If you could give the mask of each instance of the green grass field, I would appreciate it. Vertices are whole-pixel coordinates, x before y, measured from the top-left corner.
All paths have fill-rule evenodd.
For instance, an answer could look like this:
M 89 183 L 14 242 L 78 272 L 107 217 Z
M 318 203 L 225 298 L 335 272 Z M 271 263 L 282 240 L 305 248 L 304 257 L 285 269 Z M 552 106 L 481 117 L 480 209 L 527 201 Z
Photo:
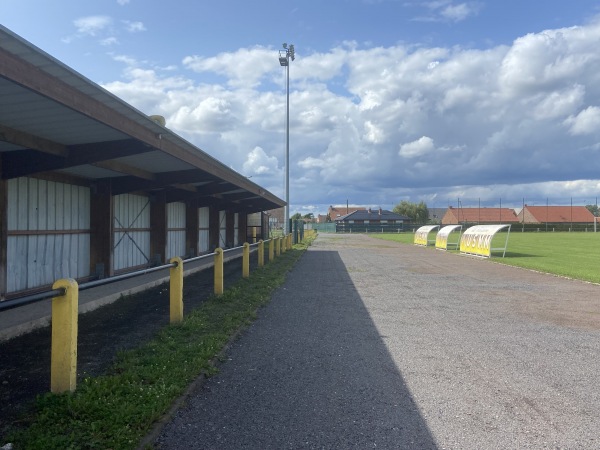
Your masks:
M 502 258 L 502 253 L 495 252 L 491 255 L 493 260 L 501 263 L 540 271 L 596 283 L 600 283 L 600 233 L 584 232 L 529 233 L 511 232 L 509 236 L 506 257 Z M 393 234 L 371 235 L 372 237 L 412 244 L 414 236 L 411 232 L 401 234 Z M 503 247 L 506 239 L 506 233 L 498 233 L 492 243 L 492 247 Z M 456 237 L 452 235 L 450 240 L 455 241 Z M 433 247 L 429 247 L 430 251 L 435 251 Z M 433 239 L 434 234 L 429 237 Z

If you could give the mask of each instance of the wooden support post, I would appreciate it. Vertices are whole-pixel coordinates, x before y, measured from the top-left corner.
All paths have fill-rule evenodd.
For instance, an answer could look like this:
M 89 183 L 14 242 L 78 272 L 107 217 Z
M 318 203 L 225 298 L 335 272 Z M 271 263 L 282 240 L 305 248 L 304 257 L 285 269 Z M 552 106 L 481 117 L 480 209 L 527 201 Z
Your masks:
M 220 247 L 215 250 L 214 267 L 214 293 L 217 295 L 222 295 L 224 291 L 223 274 L 223 251 Z
M 170 259 L 170 263 L 175 263 L 176 266 L 170 268 L 170 323 L 178 323 L 183 321 L 183 311 L 184 307 L 183 302 L 183 260 L 179 257 L 174 257 Z
M 269 262 L 271 262 L 274 260 L 275 254 L 275 238 L 271 238 L 268 245 L 269 245 Z
M 74 391 L 76 387 L 77 357 L 78 313 L 78 283 L 73 279 L 59 279 L 53 284 L 52 289 L 65 289 L 65 295 L 52 298 L 52 332 L 51 355 L 51 393 L 62 393 L 68 391 Z

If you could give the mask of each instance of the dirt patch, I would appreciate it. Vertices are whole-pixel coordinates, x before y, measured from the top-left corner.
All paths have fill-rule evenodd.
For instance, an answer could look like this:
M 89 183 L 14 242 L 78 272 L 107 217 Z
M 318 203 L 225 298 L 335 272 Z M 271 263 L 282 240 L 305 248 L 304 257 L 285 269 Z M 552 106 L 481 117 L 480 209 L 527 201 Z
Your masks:
M 78 331 L 78 382 L 87 377 L 100 375 L 106 372 L 113 363 L 118 352 L 138 347 L 152 338 L 158 331 L 169 323 L 169 289 L 167 283 L 140 293 L 125 297 L 113 303 L 85 314 L 80 315 Z M 9 425 L 16 421 L 30 410 L 36 397 L 50 391 L 50 366 L 51 330 L 49 326 L 0 343 L 0 427 L 0 445 L 4 444 L 1 438 Z M 186 277 L 184 281 L 184 313 L 188 313 L 203 303 L 213 292 L 214 277 L 212 267 Z M 241 258 L 226 263 L 224 267 L 225 288 L 238 281 L 242 275 Z

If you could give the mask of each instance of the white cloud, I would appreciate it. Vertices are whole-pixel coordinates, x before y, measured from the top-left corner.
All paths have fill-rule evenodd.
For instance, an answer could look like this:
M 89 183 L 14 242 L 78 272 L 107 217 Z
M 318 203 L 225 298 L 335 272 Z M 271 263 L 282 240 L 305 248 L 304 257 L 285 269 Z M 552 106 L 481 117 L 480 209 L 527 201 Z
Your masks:
M 575 116 L 570 116 L 564 122 L 570 127 L 569 132 L 574 135 L 600 134 L 600 108 L 595 106 L 590 106 Z
M 600 106 L 600 23 L 595 22 L 584 26 L 551 30 L 519 37 L 510 46 L 498 46 L 484 50 L 401 45 L 364 49 L 349 41 L 325 53 L 298 56 L 291 71 L 290 114 L 290 177 L 293 202 L 300 204 L 338 203 L 354 197 L 356 203 L 389 205 L 403 198 L 449 198 L 465 192 L 496 197 L 500 195 L 552 197 L 590 191 L 595 185 L 593 181 L 600 173 L 599 150 Z M 278 161 L 284 161 L 285 137 L 285 77 L 270 47 L 251 47 L 211 57 L 189 56 L 182 61 L 187 73 L 154 66 L 122 55 L 114 58 L 126 63 L 124 80 L 107 84 L 107 88 L 148 114 L 161 114 L 167 118 L 167 126 L 235 169 L 258 178 L 277 195 L 282 195 L 283 183 Z M 428 4 L 437 13 L 460 3 L 442 1 Z
M 143 23 L 139 21 L 135 21 L 123 20 L 123 23 L 125 26 L 126 31 L 133 33 L 139 32 L 146 31 L 146 29 Z
M 74 24 L 77 30 L 77 33 L 81 35 L 97 36 L 101 32 L 107 29 L 111 26 L 113 21 L 109 16 L 101 15 L 97 15 L 95 16 L 88 16 L 79 18 L 74 20 Z
M 122 6 L 123 6 L 130 3 L 130 0 L 117 0 L 117 3 Z
M 279 173 L 277 158 L 273 156 L 269 157 L 261 147 L 255 147 L 252 151 L 248 153 L 247 158 L 243 165 L 243 173 L 248 174 L 251 176 L 256 175 L 275 174 Z
M 432 139 L 426 136 L 423 136 L 417 140 L 407 143 L 401 145 L 399 152 L 400 156 L 409 158 L 421 156 L 431 152 L 435 149 L 434 143 Z

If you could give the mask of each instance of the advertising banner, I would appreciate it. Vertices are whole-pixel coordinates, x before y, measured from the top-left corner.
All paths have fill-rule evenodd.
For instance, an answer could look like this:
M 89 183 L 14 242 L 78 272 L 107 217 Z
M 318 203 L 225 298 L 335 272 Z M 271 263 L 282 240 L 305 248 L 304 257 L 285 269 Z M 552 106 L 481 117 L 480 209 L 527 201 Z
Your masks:
M 459 244 L 458 240 L 449 244 L 448 239 L 451 233 L 457 230 L 462 230 L 462 225 L 448 225 L 444 227 L 437 233 L 435 245 L 436 249 L 440 249 L 447 250 L 449 246 L 453 247 L 453 248 L 457 249 Z
M 502 250 L 506 251 L 506 245 L 508 241 L 508 233 L 505 246 L 500 248 L 492 248 L 492 239 L 497 232 L 507 227 L 510 234 L 510 227 L 509 223 L 504 225 L 479 225 L 471 227 L 464 232 L 460 241 L 460 252 L 485 257 L 490 257 L 492 250 Z
M 428 240 L 428 236 L 430 232 L 440 227 L 437 225 L 430 225 L 428 226 L 423 226 L 418 229 L 415 233 L 414 240 L 414 244 L 417 245 L 427 246 L 429 242 Z M 433 242 L 435 241 L 430 241 Z

